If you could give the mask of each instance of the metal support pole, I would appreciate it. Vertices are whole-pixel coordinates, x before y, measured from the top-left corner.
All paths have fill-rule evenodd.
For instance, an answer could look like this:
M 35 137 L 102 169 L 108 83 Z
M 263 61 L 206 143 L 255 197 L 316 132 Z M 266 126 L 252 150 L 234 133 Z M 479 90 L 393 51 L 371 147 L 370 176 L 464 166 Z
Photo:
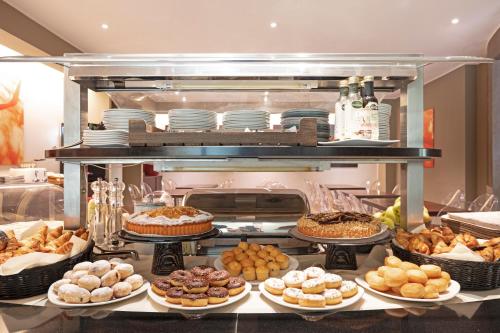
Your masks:
M 492 185 L 493 193 L 498 197 L 500 197 L 500 60 L 495 60 L 492 66 L 491 107 L 491 159 L 492 163 L 491 167 L 492 179 Z

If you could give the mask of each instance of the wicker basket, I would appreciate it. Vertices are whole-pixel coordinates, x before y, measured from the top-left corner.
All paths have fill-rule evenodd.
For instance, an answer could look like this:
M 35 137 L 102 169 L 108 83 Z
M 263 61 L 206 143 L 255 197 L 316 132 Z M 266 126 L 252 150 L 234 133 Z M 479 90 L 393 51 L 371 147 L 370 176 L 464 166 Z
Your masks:
M 72 269 L 73 266 L 78 263 L 84 261 L 91 260 L 92 252 L 95 243 L 91 241 L 86 249 L 82 252 L 72 257 L 56 263 L 48 265 L 26 269 L 17 274 L 5 276 L 0 276 L 0 299 L 18 299 L 43 294 L 47 292 L 52 283 L 62 278 L 65 272 Z
M 397 245 L 393 241 L 391 244 L 393 254 L 403 260 L 412 262 L 419 265 L 424 264 L 433 264 L 439 266 L 451 275 L 452 279 L 456 281 L 461 285 L 461 289 L 468 290 L 488 290 L 500 287 L 500 263 L 484 262 L 475 262 L 460 260 L 445 259 L 417 253 L 413 253 L 406 250 Z

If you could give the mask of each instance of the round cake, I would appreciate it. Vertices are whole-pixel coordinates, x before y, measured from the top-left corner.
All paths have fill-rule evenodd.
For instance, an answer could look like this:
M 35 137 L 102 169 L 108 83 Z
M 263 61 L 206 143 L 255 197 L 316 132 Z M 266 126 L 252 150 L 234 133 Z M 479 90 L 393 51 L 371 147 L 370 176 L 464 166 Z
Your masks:
M 134 233 L 143 234 L 171 236 L 192 235 L 199 234 L 210 231 L 212 227 L 213 216 L 209 213 L 186 206 L 180 206 L 176 207 L 162 207 L 149 211 L 136 213 L 130 216 L 130 219 L 126 222 L 125 229 Z
M 297 227 L 298 231 L 305 235 L 321 238 L 357 238 L 370 237 L 380 232 L 381 228 L 380 223 L 377 219 L 370 215 L 366 214 L 351 212 L 329 212 L 327 213 L 311 214 L 305 215 L 298 220 Z

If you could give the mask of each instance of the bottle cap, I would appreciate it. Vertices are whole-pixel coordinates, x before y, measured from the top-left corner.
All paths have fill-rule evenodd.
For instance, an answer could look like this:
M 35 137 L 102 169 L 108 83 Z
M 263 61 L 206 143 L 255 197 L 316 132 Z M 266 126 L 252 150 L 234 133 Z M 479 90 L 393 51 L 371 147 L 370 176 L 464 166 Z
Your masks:
M 372 76 L 365 76 L 364 79 L 364 81 L 374 81 L 374 77 Z
M 348 82 L 348 84 L 358 84 L 359 82 L 359 80 L 357 76 L 351 76 L 353 77 L 349 77 Z
M 346 80 L 341 80 L 339 84 L 339 87 L 348 87 L 348 81 Z

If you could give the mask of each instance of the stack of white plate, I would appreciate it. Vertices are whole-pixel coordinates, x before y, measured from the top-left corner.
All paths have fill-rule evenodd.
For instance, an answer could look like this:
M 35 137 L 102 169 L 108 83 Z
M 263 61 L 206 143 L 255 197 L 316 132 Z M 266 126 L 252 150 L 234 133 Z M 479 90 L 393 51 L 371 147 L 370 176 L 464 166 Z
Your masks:
M 282 127 L 286 130 L 295 127 L 298 129 L 300 124 L 301 119 L 305 117 L 312 118 L 316 118 L 317 126 L 317 135 L 318 141 L 328 141 L 330 136 L 329 113 L 327 110 L 316 108 L 299 108 L 286 111 L 281 114 L 281 123 Z
M 217 128 L 217 124 L 216 113 L 212 111 L 197 109 L 174 109 L 169 111 L 169 124 L 170 130 L 194 130 L 199 131 L 208 130 L 212 130 Z
M 382 104 L 379 104 L 378 116 L 379 124 L 379 140 L 389 140 L 390 138 L 390 122 L 391 110 L 391 106 L 392 105 L 380 103 Z
M 260 130 L 269 129 L 270 125 L 269 119 L 270 117 L 269 112 L 260 110 L 237 110 L 235 111 L 229 111 L 224 114 L 223 121 L 223 125 L 224 129 L 229 130 L 243 130 L 247 129 L 252 130 Z
M 123 130 L 84 130 L 83 137 L 83 144 L 89 146 L 121 146 L 128 145 L 128 132 Z
M 136 109 L 110 109 L 104 111 L 103 122 L 107 129 L 122 130 L 129 131 L 129 120 L 144 120 L 148 125 L 155 126 L 155 115 L 153 112 Z

